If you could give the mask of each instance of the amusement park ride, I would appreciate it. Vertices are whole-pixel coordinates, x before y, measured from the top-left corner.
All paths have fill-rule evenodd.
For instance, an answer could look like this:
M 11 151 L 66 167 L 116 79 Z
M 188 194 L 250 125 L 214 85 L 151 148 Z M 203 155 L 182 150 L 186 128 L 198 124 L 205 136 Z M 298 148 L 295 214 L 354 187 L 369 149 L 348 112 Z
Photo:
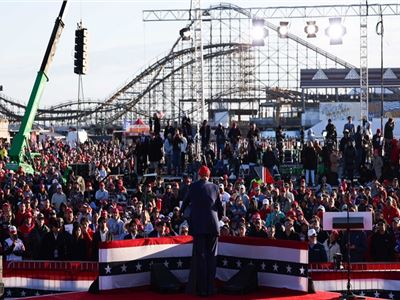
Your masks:
M 164 21 L 184 21 L 188 23 L 166 55 L 141 71 L 126 84 L 116 90 L 112 95 L 101 101 L 73 101 L 46 108 L 38 108 L 41 95 L 47 79 L 47 72 L 63 27 L 62 17 L 67 1 L 63 1 L 43 62 L 39 71 L 27 106 L 0 94 L 0 114 L 12 122 L 21 124 L 18 134 L 14 137 L 10 154 L 13 162 L 8 166 L 13 169 L 21 165 L 30 170 L 25 147 L 34 121 L 49 125 L 72 125 L 78 120 L 83 127 L 97 126 L 119 128 L 126 119 L 151 118 L 155 112 L 162 111 L 168 119 L 178 121 L 186 115 L 196 122 L 206 119 L 216 121 L 219 113 L 226 112 L 231 120 L 246 122 L 268 118 L 273 111 L 302 114 L 311 105 L 324 101 L 324 96 L 306 94 L 300 85 L 300 71 L 310 69 L 354 69 L 359 75 L 359 95 L 355 100 L 360 102 L 360 117 L 368 114 L 368 56 L 367 19 L 372 16 L 400 16 L 400 4 L 362 4 L 313 6 L 244 8 L 229 4 L 221 4 L 205 9 L 200 7 L 200 0 L 195 0 L 190 10 L 143 10 L 143 22 Z M 289 22 L 281 22 L 279 27 L 269 21 L 276 20 L 307 19 L 307 26 L 313 25 L 314 32 L 307 32 L 307 38 L 312 38 L 318 30 L 314 19 L 329 18 L 330 22 L 339 22 L 341 17 L 360 19 L 360 68 L 331 54 L 283 28 Z M 252 38 L 253 26 L 256 22 L 263 25 L 264 40 L 260 46 Z

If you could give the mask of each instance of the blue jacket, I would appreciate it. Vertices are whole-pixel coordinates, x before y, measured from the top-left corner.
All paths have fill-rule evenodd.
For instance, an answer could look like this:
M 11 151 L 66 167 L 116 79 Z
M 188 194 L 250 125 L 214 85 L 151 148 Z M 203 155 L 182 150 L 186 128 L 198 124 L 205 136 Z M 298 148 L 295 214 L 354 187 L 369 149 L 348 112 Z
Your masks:
M 182 211 L 186 210 L 186 207 L 190 206 L 189 223 L 189 235 L 200 235 L 204 234 L 211 235 L 219 235 L 219 216 L 222 216 L 223 209 L 219 194 L 218 186 L 210 182 L 207 182 L 203 180 L 199 180 L 190 185 L 189 191 L 182 206 Z

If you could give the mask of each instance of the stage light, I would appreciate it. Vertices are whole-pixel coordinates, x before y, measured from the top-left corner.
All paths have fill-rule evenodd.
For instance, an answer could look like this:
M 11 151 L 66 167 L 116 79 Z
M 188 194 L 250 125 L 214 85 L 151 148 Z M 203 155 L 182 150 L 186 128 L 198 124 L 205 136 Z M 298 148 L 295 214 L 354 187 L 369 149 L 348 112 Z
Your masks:
M 327 29 L 326 27 L 325 33 L 330 39 L 330 44 L 333 45 L 337 45 L 342 44 L 343 40 L 342 38 L 346 33 L 346 29 L 341 22 L 341 18 L 339 17 L 337 18 L 331 18 L 329 19 L 330 25 Z
M 251 33 L 252 43 L 253 46 L 263 46 L 265 45 L 264 40 L 268 35 L 268 31 L 264 26 L 264 20 L 262 19 L 252 19 L 252 29 Z
M 179 32 L 180 35 L 183 41 L 186 41 L 191 39 L 191 35 L 190 28 L 186 27 L 184 28 L 182 28 Z
M 282 21 L 281 20 L 280 25 L 278 28 L 278 34 L 280 38 L 287 38 L 288 34 L 288 28 L 289 22 Z
M 307 38 L 315 38 L 317 33 L 319 29 L 317 25 L 316 26 L 316 21 L 307 21 L 306 24 L 307 24 L 304 29 L 305 33 L 307 34 Z

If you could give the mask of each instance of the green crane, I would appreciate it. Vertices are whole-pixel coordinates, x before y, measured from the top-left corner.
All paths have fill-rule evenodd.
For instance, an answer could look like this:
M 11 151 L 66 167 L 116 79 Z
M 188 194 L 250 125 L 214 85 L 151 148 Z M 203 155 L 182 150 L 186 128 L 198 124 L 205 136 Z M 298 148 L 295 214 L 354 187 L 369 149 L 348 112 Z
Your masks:
M 64 0 L 54 26 L 41 66 L 36 78 L 19 130 L 17 134 L 13 139 L 10 151 L 9 152 L 10 161 L 7 165 L 7 168 L 11 170 L 16 170 L 21 166 L 26 173 L 33 173 L 34 169 L 32 164 L 32 156 L 28 148 L 29 147 L 28 142 L 30 134 L 45 84 L 48 80 L 47 72 L 55 54 L 57 44 L 62 32 L 64 25 L 62 18 L 67 4 L 67 0 Z

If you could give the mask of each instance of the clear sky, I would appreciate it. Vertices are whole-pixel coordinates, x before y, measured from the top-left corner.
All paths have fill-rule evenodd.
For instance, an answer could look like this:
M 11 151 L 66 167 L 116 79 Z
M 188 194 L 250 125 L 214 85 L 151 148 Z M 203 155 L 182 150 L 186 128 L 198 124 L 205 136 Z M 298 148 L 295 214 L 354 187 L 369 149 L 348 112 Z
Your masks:
M 40 106 L 48 106 L 77 98 L 78 77 L 73 73 L 74 33 L 78 22 L 82 19 L 84 26 L 89 30 L 89 73 L 84 78 L 84 95 L 86 99 L 104 100 L 126 82 L 130 80 L 157 57 L 160 57 L 168 51 L 178 36 L 178 31 L 186 23 L 178 22 L 142 22 L 142 13 L 143 9 L 157 9 L 190 8 L 190 0 L 102 0 L 69 0 L 64 19 L 65 25 L 54 60 L 48 75 L 50 79 L 46 86 Z M 23 103 L 27 101 L 46 48 L 55 19 L 58 14 L 62 1 L 58 0 L 39 1 L 35 0 L 0 0 L 0 83 L 4 88 L 4 94 Z M 316 45 L 358 66 L 359 62 L 359 18 L 349 18 L 344 20 L 348 32 L 344 39 L 344 45 L 331 47 L 323 32 L 325 28 L 320 28 L 319 36 L 311 41 Z M 400 16 L 385 18 L 385 41 L 384 46 L 385 66 L 399 67 L 400 42 L 398 36 L 400 29 Z M 359 4 L 358 0 L 353 1 L 329 0 L 294 0 L 290 1 L 266 0 L 261 1 L 253 0 L 238 0 L 229 2 L 245 7 L 334 4 Z M 380 57 L 379 38 L 374 31 L 378 17 L 369 17 L 369 67 L 380 67 Z M 305 38 L 303 28 L 305 20 L 293 21 L 291 31 Z M 220 3 L 221 1 L 202 0 L 202 8 Z M 390 0 L 384 1 L 376 0 L 369 3 L 399 3 L 399 0 Z M 316 20 L 324 24 L 328 24 L 328 18 Z M 279 20 L 270 20 L 278 25 Z

